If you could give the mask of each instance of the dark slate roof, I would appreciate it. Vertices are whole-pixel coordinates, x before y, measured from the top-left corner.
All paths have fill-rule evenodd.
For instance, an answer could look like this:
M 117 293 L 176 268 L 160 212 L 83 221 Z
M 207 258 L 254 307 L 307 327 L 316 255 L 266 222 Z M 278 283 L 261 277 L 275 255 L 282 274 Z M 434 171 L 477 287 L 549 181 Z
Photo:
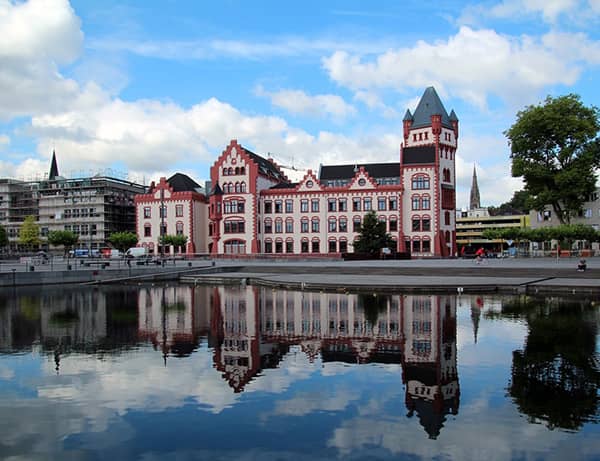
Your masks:
M 413 117 L 409 109 L 408 108 L 403 119 L 403 121 L 412 121 L 413 119 Z
M 435 163 L 435 147 L 431 145 L 422 146 L 404 147 L 402 151 L 402 164 L 416 164 Z
M 298 186 L 299 183 L 279 183 L 269 188 L 272 189 L 292 189 Z
M 216 183 L 214 187 L 212 189 L 210 193 L 210 195 L 223 195 L 223 191 L 222 190 L 218 183 Z
M 425 91 L 419 102 L 412 118 L 413 121 L 412 128 L 417 128 L 431 125 L 431 115 L 442 115 L 441 125 L 451 129 L 453 129 L 450 118 L 437 93 L 433 87 L 428 87 Z
M 55 153 L 55 151 L 53 151 L 52 157 L 48 180 L 54 180 L 58 176 L 59 176 L 58 168 Z
M 454 111 L 455 110 L 451 110 L 450 117 L 449 115 L 449 119 L 452 123 L 452 121 L 458 121 L 458 118 Z
M 244 149 L 250 157 L 259 167 L 259 172 L 265 175 L 270 176 L 278 180 L 287 182 L 285 177 L 273 163 L 262 157 L 256 154 L 245 148 Z
M 166 180 L 175 192 L 193 191 L 198 192 L 201 188 L 201 186 L 188 176 L 184 174 L 180 173 L 176 173 Z
M 359 164 L 321 166 L 319 179 L 320 181 L 346 179 L 352 179 L 362 166 L 364 168 L 371 178 L 377 178 L 400 177 L 400 163 L 375 163 L 373 164 Z

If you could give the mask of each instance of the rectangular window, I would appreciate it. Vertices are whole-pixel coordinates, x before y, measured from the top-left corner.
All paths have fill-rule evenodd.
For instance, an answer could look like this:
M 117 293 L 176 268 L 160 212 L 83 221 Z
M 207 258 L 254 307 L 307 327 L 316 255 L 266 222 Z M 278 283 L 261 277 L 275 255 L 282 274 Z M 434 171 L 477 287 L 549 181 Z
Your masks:
M 412 231 L 417 232 L 421 230 L 421 222 L 420 218 L 413 218 L 412 221 Z
M 332 220 L 328 221 L 329 225 L 328 229 L 330 233 L 331 232 L 336 232 L 337 230 L 337 224 L 335 220 Z
M 301 224 L 301 232 L 306 233 L 308 232 L 308 221 L 302 221 Z
M 282 233 L 283 231 L 283 223 L 280 221 L 276 221 L 275 224 L 275 233 Z
M 361 211 L 361 199 L 359 198 L 353 198 L 353 202 L 352 200 L 353 206 L 353 210 L 354 212 L 359 211 Z
M 347 242 L 344 240 L 339 242 L 339 252 L 342 253 L 346 253 L 347 251 Z
M 312 253 L 319 253 L 320 251 L 320 242 L 318 241 L 313 241 L 312 244 Z
M 281 200 L 279 200 L 275 202 L 275 213 L 282 213 L 283 211 L 283 204 Z
M 159 217 L 162 218 L 166 218 L 167 216 L 167 208 L 164 204 L 160 209 Z
M 412 189 L 416 189 L 418 190 L 425 189 L 429 189 L 430 185 L 429 177 L 428 176 L 420 175 L 421 176 L 417 176 L 412 179 Z
M 360 232 L 361 224 L 361 223 L 360 219 L 354 219 L 353 222 L 353 232 Z
M 333 253 L 337 251 L 337 246 L 336 241 L 329 241 L 328 247 L 328 251 L 331 253 Z
M 430 199 L 428 196 L 424 196 L 421 200 L 421 209 L 424 210 L 429 210 L 430 208 Z
M 269 202 L 264 202 L 264 213 L 267 214 L 271 214 L 272 212 L 272 202 L 268 201 Z
M 301 244 L 301 253 L 308 253 L 309 251 L 309 242 L 307 241 L 302 241 Z
M 151 226 L 145 226 L 144 229 L 144 236 L 147 237 L 151 237 Z
M 279 241 L 275 243 L 275 253 L 283 253 L 283 242 Z
M 412 198 L 412 210 L 419 210 L 420 208 L 420 200 L 418 196 Z
M 319 212 L 319 200 L 317 199 L 312 199 L 311 202 L 311 211 L 314 212 Z
M 431 222 L 429 218 L 423 218 L 422 221 L 422 231 L 429 231 L 431 230 L 431 226 L 430 224 Z
M 312 220 L 312 224 L 311 228 L 313 233 L 318 233 L 319 231 L 319 221 L 317 220 Z
M 412 242 L 412 251 L 417 253 L 421 251 L 421 242 L 417 240 Z
M 398 230 L 397 221 L 398 220 L 390 220 L 389 223 L 389 230 L 390 232 L 394 232 Z
M 176 217 L 183 217 L 183 205 L 179 204 L 177 205 L 176 206 Z
M 304 199 L 302 200 L 301 201 L 301 212 L 308 212 L 308 200 Z
M 378 200 L 378 211 L 385 211 L 386 209 L 386 199 L 383 197 L 379 197 Z
M 288 213 L 293 213 L 293 200 L 286 200 L 285 203 L 285 212 Z
M 424 240 L 422 243 L 422 251 L 425 252 L 430 252 L 430 241 L 428 240 Z
M 339 222 L 339 232 L 347 232 L 347 220 L 345 219 L 340 219 Z
M 329 199 L 328 202 L 328 211 L 331 212 L 335 212 L 337 203 L 336 199 Z
M 347 200 L 345 199 L 339 199 L 338 204 L 338 208 L 340 212 L 346 212 L 347 210 Z
M 269 234 L 272 233 L 272 223 L 269 221 L 265 221 L 264 224 L 264 232 L 265 234 Z
M 272 253 L 272 242 L 268 241 L 269 242 L 265 242 L 265 253 Z
M 293 233 L 293 221 L 289 220 L 290 221 L 286 221 L 285 230 L 286 228 L 286 233 Z
M 364 207 L 364 211 L 368 211 L 372 210 L 372 202 L 371 198 L 365 198 L 363 203 Z
M 293 245 L 293 241 L 286 241 L 285 244 L 285 252 L 288 253 L 292 253 L 294 252 Z

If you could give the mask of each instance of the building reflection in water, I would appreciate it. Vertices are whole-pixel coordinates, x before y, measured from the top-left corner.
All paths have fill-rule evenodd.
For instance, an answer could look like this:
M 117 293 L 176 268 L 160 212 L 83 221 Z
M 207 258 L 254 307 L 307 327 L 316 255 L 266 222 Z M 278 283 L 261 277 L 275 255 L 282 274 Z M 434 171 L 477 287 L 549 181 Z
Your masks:
M 456 300 L 455 296 L 389 295 L 385 296 L 287 291 L 243 286 L 214 288 L 211 297 L 212 312 L 211 331 L 214 341 L 214 364 L 235 392 L 241 392 L 250 380 L 260 375 L 263 370 L 276 367 L 292 346 L 298 346 L 313 361 L 320 355 L 323 362 L 370 363 L 393 363 L 402 365 L 402 380 L 406 387 L 405 401 L 409 417 L 416 415 L 431 438 L 437 438 L 447 414 L 457 414 L 460 394 L 457 370 L 456 339 Z
M 276 368 L 292 347 L 302 350 L 311 361 L 328 362 L 398 364 L 402 368 L 401 378 L 406 390 L 405 403 L 409 417 L 416 416 L 431 438 L 437 437 L 447 415 L 458 413 L 460 391 L 457 372 L 456 337 L 456 296 L 346 294 L 287 291 L 248 286 L 125 286 L 96 289 L 49 290 L 42 293 L 23 293 L 6 299 L 5 308 L 0 310 L 0 351 L 28 350 L 36 343 L 55 360 L 58 373 L 61 359 L 71 353 L 115 354 L 149 343 L 161 353 L 167 367 L 169 358 L 189 357 L 204 340 L 213 353 L 213 364 L 233 391 L 239 394 L 252 379 L 259 379 L 263 370 Z

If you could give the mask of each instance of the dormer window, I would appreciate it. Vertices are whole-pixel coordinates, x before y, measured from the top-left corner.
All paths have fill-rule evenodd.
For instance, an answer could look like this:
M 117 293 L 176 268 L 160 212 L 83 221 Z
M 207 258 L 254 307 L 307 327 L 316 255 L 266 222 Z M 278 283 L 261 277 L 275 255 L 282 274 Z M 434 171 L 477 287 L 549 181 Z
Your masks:
M 306 181 L 306 184 L 305 184 L 307 188 L 312 188 L 314 184 L 312 180 L 310 180 Z
M 358 185 L 360 186 L 364 186 L 366 184 L 366 180 L 364 178 L 360 178 L 358 181 Z

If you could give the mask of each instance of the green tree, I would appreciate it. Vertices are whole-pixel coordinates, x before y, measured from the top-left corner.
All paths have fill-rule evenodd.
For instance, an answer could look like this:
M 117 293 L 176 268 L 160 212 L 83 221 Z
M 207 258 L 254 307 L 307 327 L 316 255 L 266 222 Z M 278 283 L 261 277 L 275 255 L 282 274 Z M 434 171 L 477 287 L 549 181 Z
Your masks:
M 71 231 L 61 230 L 56 231 L 50 231 L 48 234 L 48 243 L 54 246 L 64 246 L 64 250 L 65 256 L 72 246 L 76 244 L 79 239 L 79 236 Z
M 38 247 L 40 243 L 39 228 L 34 216 L 29 215 L 25 217 L 23 223 L 19 229 L 19 238 L 18 240 L 19 244 L 31 249 Z
M 133 247 L 137 244 L 138 238 L 135 233 L 127 232 L 116 232 L 111 234 L 108 240 L 114 247 L 124 253 L 128 248 Z
M 543 104 L 528 107 L 517 114 L 517 121 L 504 133 L 508 138 L 511 149 L 512 171 L 513 177 L 523 177 L 525 189 L 530 195 L 528 202 L 534 210 L 543 210 L 546 205 L 551 205 L 561 223 L 570 223 L 571 218 L 580 212 L 583 204 L 596 187 L 596 176 L 594 172 L 600 165 L 600 140 L 597 135 L 600 128 L 600 113 L 596 107 L 584 107 L 578 95 L 570 94 L 555 98 L 548 96 Z
M 376 213 L 373 211 L 369 211 L 364 217 L 357 240 L 353 243 L 355 252 L 360 253 L 367 253 L 373 256 L 378 255 L 382 248 L 388 247 L 395 250 L 396 244 L 390 235 L 391 234 L 386 233 L 386 226 L 385 222 L 380 222 L 377 217 Z
M 160 240 L 161 244 L 166 245 L 172 245 L 176 248 L 184 248 L 187 243 L 188 237 L 184 235 L 170 235 L 168 234 L 163 236 Z
M 0 225 L 0 248 L 3 248 L 7 246 L 9 242 L 8 236 L 6 230 L 3 226 Z
M 528 214 L 530 209 L 529 200 L 530 195 L 528 191 L 524 190 L 515 191 L 510 201 L 504 203 L 497 207 L 492 206 L 488 207 L 488 211 L 491 216 L 520 215 L 523 214 Z

